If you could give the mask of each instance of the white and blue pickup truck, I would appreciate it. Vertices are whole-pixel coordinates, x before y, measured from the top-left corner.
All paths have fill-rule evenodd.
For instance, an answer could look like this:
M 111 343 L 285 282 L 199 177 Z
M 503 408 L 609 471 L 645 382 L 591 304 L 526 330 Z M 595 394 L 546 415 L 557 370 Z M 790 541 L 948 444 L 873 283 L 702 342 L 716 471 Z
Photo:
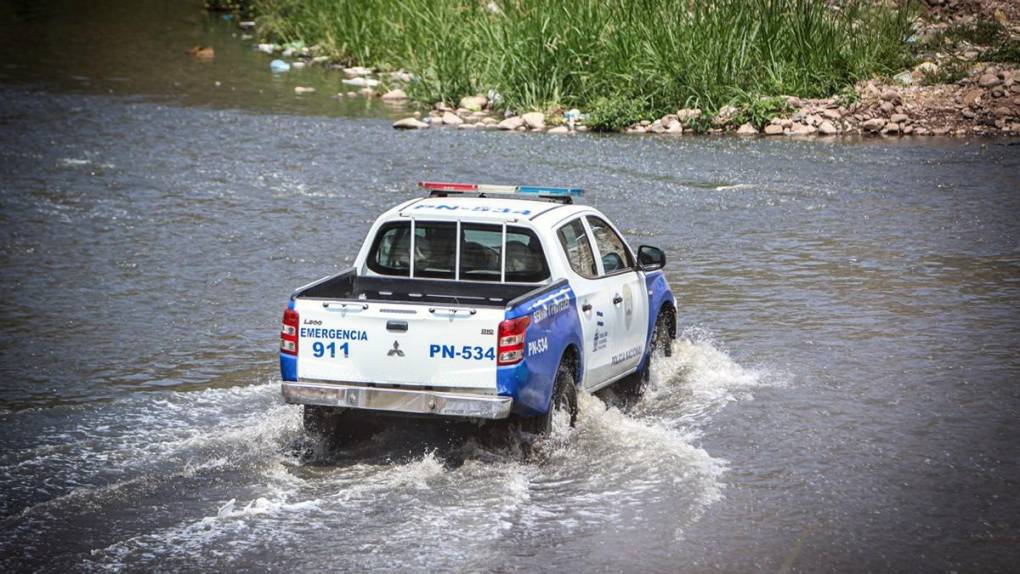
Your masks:
M 676 337 L 677 303 L 663 272 L 665 254 L 658 248 L 643 245 L 634 253 L 615 226 L 598 210 L 571 201 L 583 193 L 576 189 L 421 182 L 428 195 L 399 204 L 376 219 L 351 269 L 303 286 L 292 294 L 282 322 L 280 357 L 283 396 L 287 402 L 304 405 L 304 424 L 310 435 L 346 434 L 358 420 L 347 413 L 512 420 L 536 435 L 549 431 L 555 416 L 576 420 L 578 386 L 591 393 L 614 383 L 630 394 L 641 393 L 654 351 L 669 352 L 669 341 Z

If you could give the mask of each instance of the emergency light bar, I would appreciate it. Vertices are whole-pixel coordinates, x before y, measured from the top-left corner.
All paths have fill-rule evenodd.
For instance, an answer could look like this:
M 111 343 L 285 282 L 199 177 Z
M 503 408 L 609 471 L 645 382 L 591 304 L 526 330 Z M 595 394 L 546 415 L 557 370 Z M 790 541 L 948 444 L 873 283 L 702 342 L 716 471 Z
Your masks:
M 516 194 L 555 198 L 566 198 L 579 197 L 583 195 L 584 190 L 579 188 L 566 188 L 531 186 L 516 186 L 500 185 L 453 183 L 443 182 L 418 182 L 419 187 L 434 193 L 468 193 L 491 194 L 505 194 L 509 195 Z

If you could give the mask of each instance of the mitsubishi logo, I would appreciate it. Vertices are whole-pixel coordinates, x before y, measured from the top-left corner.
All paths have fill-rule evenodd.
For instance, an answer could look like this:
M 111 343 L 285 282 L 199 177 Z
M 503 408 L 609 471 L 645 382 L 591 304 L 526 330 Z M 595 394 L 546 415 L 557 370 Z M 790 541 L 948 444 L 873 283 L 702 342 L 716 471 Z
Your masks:
M 388 351 L 387 356 L 391 356 L 404 357 L 404 351 L 400 350 L 398 341 L 395 340 L 393 343 L 393 348 Z

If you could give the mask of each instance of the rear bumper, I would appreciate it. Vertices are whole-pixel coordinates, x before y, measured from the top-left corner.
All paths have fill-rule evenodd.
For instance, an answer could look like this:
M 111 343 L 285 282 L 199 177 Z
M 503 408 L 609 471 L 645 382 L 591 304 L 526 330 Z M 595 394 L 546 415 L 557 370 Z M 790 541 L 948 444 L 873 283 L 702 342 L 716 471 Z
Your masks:
M 282 393 L 287 403 L 340 407 L 403 413 L 493 419 L 502 419 L 509 416 L 513 400 L 509 397 L 490 395 L 475 395 L 459 393 L 367 387 L 349 384 L 283 381 Z

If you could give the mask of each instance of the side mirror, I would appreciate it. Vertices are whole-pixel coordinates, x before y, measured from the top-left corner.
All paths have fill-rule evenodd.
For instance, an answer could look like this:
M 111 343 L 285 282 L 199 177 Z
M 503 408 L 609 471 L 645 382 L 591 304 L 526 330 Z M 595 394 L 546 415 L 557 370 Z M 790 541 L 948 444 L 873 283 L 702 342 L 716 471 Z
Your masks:
M 660 269 L 664 267 L 666 263 L 666 257 L 664 252 L 660 249 L 652 246 L 643 245 L 638 248 L 638 264 L 640 269 L 644 271 L 652 271 Z

